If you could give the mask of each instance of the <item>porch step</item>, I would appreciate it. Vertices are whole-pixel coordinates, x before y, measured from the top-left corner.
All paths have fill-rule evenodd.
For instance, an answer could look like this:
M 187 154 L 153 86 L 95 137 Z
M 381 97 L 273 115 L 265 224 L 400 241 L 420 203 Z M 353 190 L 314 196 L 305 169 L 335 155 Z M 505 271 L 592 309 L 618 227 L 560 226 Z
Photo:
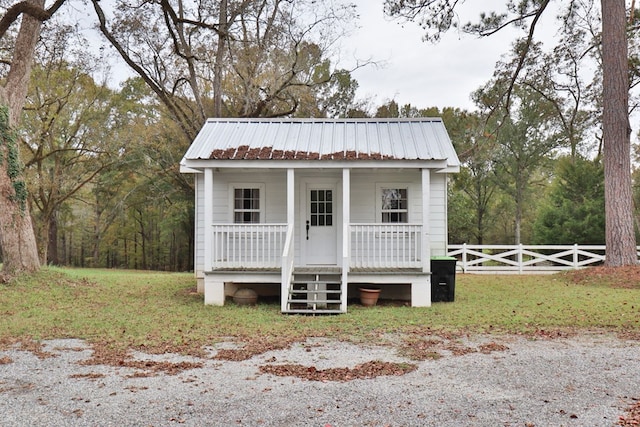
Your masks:
M 286 308 L 283 312 L 291 314 L 335 314 L 344 312 L 341 307 L 341 301 L 343 292 L 340 272 L 314 271 L 305 270 L 303 271 L 294 272 L 292 281 L 289 286 L 289 291 Z
M 289 314 L 305 314 L 309 315 L 324 314 L 340 314 L 344 313 L 344 312 L 340 310 L 328 309 L 317 309 L 313 310 L 305 309 L 289 309 L 284 312 L 284 313 Z
M 339 282 L 331 282 L 327 280 L 317 280 L 319 281 L 311 280 L 294 280 L 290 283 L 293 285 L 307 285 L 311 283 L 320 285 L 323 284 L 329 286 L 339 286 L 343 284 Z
M 335 294 L 339 295 L 343 292 L 339 289 L 327 289 L 323 290 L 313 289 L 290 289 L 290 294 L 316 294 L 320 293 L 327 294 Z

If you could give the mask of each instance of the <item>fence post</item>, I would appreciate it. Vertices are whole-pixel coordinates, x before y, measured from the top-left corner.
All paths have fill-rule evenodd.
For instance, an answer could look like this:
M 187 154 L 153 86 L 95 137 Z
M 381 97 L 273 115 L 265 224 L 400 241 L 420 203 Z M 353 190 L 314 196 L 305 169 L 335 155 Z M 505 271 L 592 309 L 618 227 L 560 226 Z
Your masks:
M 573 267 L 577 269 L 578 265 L 578 244 L 576 243 L 574 243 L 573 252 Z
M 519 243 L 518 248 L 517 258 L 518 258 L 519 273 L 522 274 L 523 272 L 523 247 L 522 243 Z
M 467 271 L 467 247 L 466 249 L 467 244 L 465 243 L 463 243 L 462 254 L 462 268 L 464 273 L 468 272 Z

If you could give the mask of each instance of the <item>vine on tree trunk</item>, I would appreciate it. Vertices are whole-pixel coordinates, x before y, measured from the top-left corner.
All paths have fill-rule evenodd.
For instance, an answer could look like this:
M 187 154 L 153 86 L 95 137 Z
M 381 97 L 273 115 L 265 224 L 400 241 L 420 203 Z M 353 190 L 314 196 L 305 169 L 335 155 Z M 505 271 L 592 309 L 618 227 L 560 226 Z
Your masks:
M 24 215 L 26 211 L 26 204 L 28 195 L 25 181 L 20 178 L 22 174 L 23 167 L 19 157 L 17 142 L 17 135 L 11 128 L 9 124 L 9 109 L 5 104 L 0 107 L 0 144 L 6 145 L 6 149 L 4 150 L 7 154 L 7 174 L 12 184 L 14 190 L 14 194 L 10 196 L 10 200 L 18 203 L 22 214 Z M 2 151 L 0 151 L 0 165 L 3 160 L 2 156 Z

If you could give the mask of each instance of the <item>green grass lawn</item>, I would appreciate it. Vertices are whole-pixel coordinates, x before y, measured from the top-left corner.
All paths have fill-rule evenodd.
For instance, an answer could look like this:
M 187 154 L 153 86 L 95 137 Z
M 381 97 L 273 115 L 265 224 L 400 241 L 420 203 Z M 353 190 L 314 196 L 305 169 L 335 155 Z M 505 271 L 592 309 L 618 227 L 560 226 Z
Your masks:
M 9 343 L 28 339 L 79 338 L 120 349 L 143 348 L 153 352 L 169 350 L 195 354 L 204 346 L 225 340 L 243 340 L 249 342 L 289 342 L 313 336 L 359 341 L 375 339 L 381 344 L 391 336 L 400 337 L 418 333 L 455 334 L 462 332 L 527 333 L 589 329 L 640 332 L 640 284 L 622 288 L 606 283 L 573 284 L 566 275 L 518 276 L 458 275 L 456 279 L 456 301 L 449 303 L 435 303 L 429 308 L 415 308 L 386 305 L 369 308 L 351 304 L 346 314 L 329 316 L 298 316 L 281 314 L 279 304 L 261 303 L 254 307 L 241 307 L 230 303 L 222 307 L 204 306 L 202 296 L 194 292 L 195 280 L 192 274 L 131 271 L 119 270 L 46 268 L 34 275 L 20 277 L 0 287 L 0 342 Z

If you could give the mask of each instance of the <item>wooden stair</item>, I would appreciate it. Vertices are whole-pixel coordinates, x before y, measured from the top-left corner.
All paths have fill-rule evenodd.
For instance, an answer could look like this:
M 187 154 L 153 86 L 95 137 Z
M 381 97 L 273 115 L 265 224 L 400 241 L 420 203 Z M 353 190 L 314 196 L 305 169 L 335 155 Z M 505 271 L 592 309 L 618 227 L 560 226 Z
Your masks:
M 318 271 L 304 270 L 302 271 L 294 271 L 292 280 L 289 286 L 286 308 L 282 313 L 295 314 L 337 314 L 346 312 L 341 308 L 342 292 L 343 292 L 340 272 L 316 270 Z

